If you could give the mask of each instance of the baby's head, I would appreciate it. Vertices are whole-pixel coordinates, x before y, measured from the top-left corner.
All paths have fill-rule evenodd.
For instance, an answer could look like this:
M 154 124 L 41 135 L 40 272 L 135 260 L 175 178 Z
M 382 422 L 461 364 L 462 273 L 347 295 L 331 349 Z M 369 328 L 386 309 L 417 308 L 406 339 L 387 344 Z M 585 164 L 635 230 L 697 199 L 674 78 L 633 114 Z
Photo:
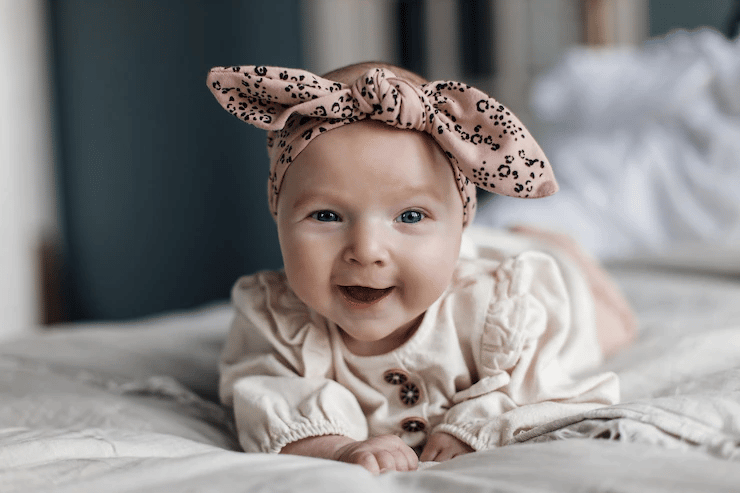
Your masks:
M 475 185 L 500 193 L 529 197 L 548 195 L 556 190 L 555 180 L 538 146 L 506 108 L 474 88 L 455 82 L 427 83 L 414 73 L 383 64 L 357 64 L 319 77 L 304 71 L 262 67 L 240 67 L 213 70 L 208 78 L 213 92 L 227 110 L 251 124 L 271 130 L 267 141 L 271 165 L 269 185 L 270 207 L 276 220 L 287 280 L 302 302 L 341 327 L 350 350 L 363 354 L 377 354 L 396 348 L 414 331 L 426 310 L 448 288 L 457 262 L 463 228 L 472 218 L 475 208 Z
M 277 209 L 277 225 L 286 276 L 292 289 L 302 301 L 343 329 L 348 346 L 357 353 L 384 352 L 397 346 L 415 327 L 420 317 L 448 286 L 458 258 L 463 224 L 462 204 L 448 160 L 429 137 L 418 132 L 396 129 L 379 122 L 362 121 L 333 130 L 316 139 L 298 156 L 284 177 Z

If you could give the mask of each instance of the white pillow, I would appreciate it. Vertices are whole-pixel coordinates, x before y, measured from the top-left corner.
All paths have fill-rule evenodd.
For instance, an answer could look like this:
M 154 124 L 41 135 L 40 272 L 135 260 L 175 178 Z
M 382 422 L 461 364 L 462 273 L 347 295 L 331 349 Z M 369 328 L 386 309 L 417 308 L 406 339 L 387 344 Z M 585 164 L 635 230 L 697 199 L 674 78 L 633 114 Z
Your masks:
M 572 234 L 590 251 L 601 258 L 627 257 L 636 252 L 665 253 L 679 245 L 709 244 L 730 247 L 740 245 L 740 70 L 740 39 L 731 42 L 715 31 L 707 30 L 696 32 L 679 32 L 661 40 L 652 41 L 640 48 L 592 51 L 582 48 L 571 51 L 554 69 L 540 78 L 533 88 L 532 106 L 537 119 L 535 136 L 549 157 L 562 190 L 550 198 L 527 201 L 497 197 L 482 205 L 475 219 L 478 224 L 501 227 L 514 223 L 531 223 Z

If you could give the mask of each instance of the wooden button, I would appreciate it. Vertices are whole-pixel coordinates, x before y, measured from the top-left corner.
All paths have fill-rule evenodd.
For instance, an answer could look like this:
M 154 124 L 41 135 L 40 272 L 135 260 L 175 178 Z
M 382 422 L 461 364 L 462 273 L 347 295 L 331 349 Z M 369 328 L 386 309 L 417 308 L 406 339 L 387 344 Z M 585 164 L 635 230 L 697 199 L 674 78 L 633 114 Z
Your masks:
M 414 417 L 415 418 L 407 418 L 401 422 L 401 426 L 404 431 L 413 433 L 414 432 L 423 432 L 426 428 L 426 423 L 423 419 Z
M 384 375 L 384 380 L 388 383 L 394 385 L 400 385 L 405 383 L 408 379 L 407 374 L 401 370 L 388 370 Z
M 401 400 L 405 405 L 409 406 L 413 406 L 419 401 L 421 394 L 419 387 L 415 384 L 411 382 L 405 384 L 401 387 L 399 396 Z

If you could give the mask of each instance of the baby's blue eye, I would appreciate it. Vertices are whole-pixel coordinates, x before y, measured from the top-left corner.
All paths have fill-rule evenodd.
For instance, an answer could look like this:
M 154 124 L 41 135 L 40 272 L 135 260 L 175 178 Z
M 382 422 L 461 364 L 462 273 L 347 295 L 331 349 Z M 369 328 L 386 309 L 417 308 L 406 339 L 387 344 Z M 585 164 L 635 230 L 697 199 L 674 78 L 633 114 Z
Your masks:
M 413 210 L 409 210 L 402 213 L 398 218 L 399 221 L 405 223 L 415 223 L 419 222 L 424 218 L 424 214 L 418 211 Z
M 339 221 L 339 216 L 335 213 L 331 211 L 327 210 L 321 210 L 323 211 L 318 211 L 311 214 L 311 217 L 318 221 L 324 222 L 328 222 Z

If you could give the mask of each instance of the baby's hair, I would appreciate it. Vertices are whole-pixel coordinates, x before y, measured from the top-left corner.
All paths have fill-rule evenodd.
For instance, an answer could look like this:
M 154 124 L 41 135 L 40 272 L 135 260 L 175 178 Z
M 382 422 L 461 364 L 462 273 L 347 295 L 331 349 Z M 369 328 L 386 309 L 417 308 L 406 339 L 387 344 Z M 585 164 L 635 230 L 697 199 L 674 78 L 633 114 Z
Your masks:
M 371 69 L 378 68 L 389 70 L 399 77 L 402 77 L 416 84 L 421 85 L 429 82 L 419 75 L 407 69 L 384 62 L 371 62 L 363 62 L 352 64 L 335 69 L 323 75 L 322 77 L 330 80 L 347 84 L 351 84 L 366 72 Z

